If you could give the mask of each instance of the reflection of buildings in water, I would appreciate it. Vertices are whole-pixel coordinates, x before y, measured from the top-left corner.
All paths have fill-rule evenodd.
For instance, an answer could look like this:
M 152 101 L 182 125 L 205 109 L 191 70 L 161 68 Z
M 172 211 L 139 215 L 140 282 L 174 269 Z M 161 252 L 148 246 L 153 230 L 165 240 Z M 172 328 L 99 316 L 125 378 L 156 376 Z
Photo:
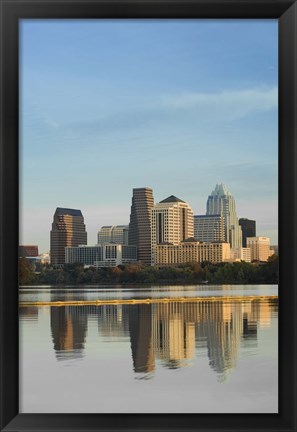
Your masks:
M 149 372 L 153 371 L 155 367 L 154 362 L 154 356 L 152 340 L 152 306 L 149 304 L 141 304 L 139 305 L 135 305 L 129 308 L 129 326 L 131 346 L 134 370 L 136 372 Z
M 239 305 L 221 301 L 215 302 L 206 301 L 195 303 L 181 303 L 175 302 L 155 305 L 153 320 L 153 333 L 154 349 L 156 357 L 168 361 L 167 365 L 171 367 L 173 361 L 175 366 L 188 364 L 182 360 L 189 360 L 195 356 L 195 345 L 202 347 L 207 347 L 210 366 L 220 375 L 220 379 L 225 379 L 226 371 L 235 367 L 238 354 L 242 329 L 242 320 Z
M 195 335 L 194 318 L 192 321 L 188 318 L 193 318 L 193 310 L 190 303 L 186 304 L 170 302 L 171 303 L 166 303 L 154 305 L 153 321 L 152 325 L 153 331 L 153 345 L 156 358 L 166 360 L 166 365 L 170 368 L 178 368 L 185 364 L 184 360 L 190 359 L 194 357 L 195 349 Z M 190 315 L 186 316 L 188 311 Z
M 259 324 L 260 328 L 269 328 L 271 325 L 271 307 L 269 303 L 267 302 L 263 303 L 261 303 L 260 313 L 259 320 Z
M 38 307 L 33 306 L 27 307 L 22 307 L 20 304 L 19 309 L 19 317 L 21 320 L 23 319 L 27 321 L 29 320 L 36 321 L 38 320 Z
M 227 377 L 227 372 L 236 366 L 240 343 L 240 338 L 242 330 L 242 323 L 240 305 L 235 303 L 225 302 L 222 301 L 214 302 L 205 301 L 198 305 L 201 311 L 201 321 L 199 326 L 196 326 L 197 332 L 197 339 L 203 341 L 207 347 L 209 360 L 209 364 L 214 371 L 217 372 L 219 381 L 224 382 Z
M 242 343 L 244 347 L 250 346 L 249 347 L 257 345 L 257 318 L 259 314 L 258 312 L 259 304 L 255 301 L 247 301 L 242 303 L 241 307 L 243 324 L 242 335 Z
M 220 381 L 225 381 L 229 371 L 236 366 L 239 351 L 241 342 L 256 341 L 257 337 L 257 325 L 260 316 L 261 304 L 258 300 L 245 302 L 228 302 L 219 300 L 215 302 L 206 300 L 198 303 L 188 303 L 170 302 L 146 305 L 121 306 L 104 306 L 100 313 L 101 319 L 105 323 L 101 327 L 101 331 L 111 336 L 123 336 L 123 329 L 128 317 L 133 362 L 135 372 L 148 372 L 154 369 L 154 357 L 161 359 L 168 368 L 177 368 L 187 365 L 186 361 L 195 357 L 195 346 L 207 348 L 210 366 L 218 375 Z
M 101 305 L 103 306 L 97 307 L 98 327 L 101 335 L 107 337 L 119 337 L 127 335 L 129 330 L 128 319 L 124 313 L 124 305 Z
M 76 359 L 82 357 L 83 353 L 87 330 L 87 312 L 84 306 L 66 306 L 64 307 L 52 307 L 50 312 L 52 337 L 56 354 L 57 360 L 72 359 Z
M 249 320 L 249 318 L 247 314 L 245 313 L 242 318 L 243 322 L 242 336 L 243 340 L 254 340 L 256 343 L 257 333 L 257 322 L 255 321 Z
M 194 358 L 196 349 L 207 349 L 210 367 L 218 374 L 218 380 L 222 382 L 226 380 L 228 374 L 236 365 L 240 347 L 248 348 L 257 343 L 257 327 L 270 326 L 272 316 L 277 310 L 277 301 L 267 301 L 259 299 L 243 301 L 210 301 L 206 299 L 198 302 L 168 302 L 152 304 L 116 305 L 51 307 L 51 327 L 54 346 L 58 359 L 67 358 L 77 358 L 82 356 L 87 330 L 88 317 L 98 320 L 98 328 L 101 335 L 110 338 L 120 338 L 130 336 L 133 364 L 135 372 L 149 373 L 155 369 L 155 357 L 162 360 L 163 365 L 172 369 L 178 368 L 189 364 L 188 360 Z M 31 314 L 38 314 L 38 308 L 33 309 Z M 22 315 L 31 313 L 22 311 Z

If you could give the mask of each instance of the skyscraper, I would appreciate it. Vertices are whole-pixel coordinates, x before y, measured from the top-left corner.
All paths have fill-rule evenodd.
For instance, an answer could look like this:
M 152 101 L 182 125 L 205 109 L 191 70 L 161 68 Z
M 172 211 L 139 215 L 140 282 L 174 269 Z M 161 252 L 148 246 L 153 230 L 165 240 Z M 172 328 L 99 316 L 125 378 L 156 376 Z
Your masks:
M 151 265 L 151 212 L 154 205 L 153 192 L 152 188 L 143 187 L 145 188 L 134 188 L 133 191 L 130 219 L 128 241 L 130 246 L 131 245 L 137 246 L 137 253 L 138 261 L 147 265 Z
M 215 188 L 209 196 L 207 202 L 206 215 L 216 215 L 220 214 L 223 216 L 225 224 L 225 238 L 228 243 L 230 243 L 231 248 L 242 248 L 242 233 L 241 228 L 238 222 L 234 197 L 233 197 L 224 184 L 217 184 Z
M 246 242 L 247 237 L 256 237 L 256 221 L 245 218 L 240 218 L 239 221 L 239 225 L 241 226 L 242 232 L 242 246 L 245 247 L 246 247 L 247 241 Z
M 85 227 L 83 215 L 80 210 L 61 208 L 57 208 L 55 212 L 52 225 L 52 229 L 50 233 L 51 262 L 53 265 L 60 265 L 65 263 L 65 247 L 70 246 L 87 245 L 87 233 Z
M 166 243 L 178 244 L 182 241 L 194 236 L 194 218 L 193 211 L 189 205 L 189 204 L 172 195 L 158 203 L 153 207 L 152 214 L 152 247 L 156 244 Z
M 152 210 L 152 264 L 154 264 L 154 247 L 159 244 L 169 243 L 177 246 L 181 242 L 189 238 L 193 238 L 194 234 L 194 218 L 193 211 L 189 204 L 172 195 L 155 205 Z

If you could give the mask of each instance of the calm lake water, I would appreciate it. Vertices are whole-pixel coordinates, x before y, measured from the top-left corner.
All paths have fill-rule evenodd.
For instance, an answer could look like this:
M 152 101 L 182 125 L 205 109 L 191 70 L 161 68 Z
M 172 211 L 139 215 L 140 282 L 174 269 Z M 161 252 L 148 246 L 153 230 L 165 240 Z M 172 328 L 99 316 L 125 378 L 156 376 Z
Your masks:
M 131 287 L 69 287 L 65 288 L 39 287 L 20 289 L 20 412 L 25 413 L 246 413 L 278 413 L 278 299 L 270 297 L 279 295 L 277 285 L 234 285 L 206 286 L 174 286 L 143 288 Z M 85 301 L 90 303 L 75 305 L 32 305 L 36 302 Z M 117 304 L 108 304 L 108 300 L 117 300 Z M 91 304 L 97 300 L 101 300 L 102 304 Z M 136 300 L 133 305 L 128 299 Z

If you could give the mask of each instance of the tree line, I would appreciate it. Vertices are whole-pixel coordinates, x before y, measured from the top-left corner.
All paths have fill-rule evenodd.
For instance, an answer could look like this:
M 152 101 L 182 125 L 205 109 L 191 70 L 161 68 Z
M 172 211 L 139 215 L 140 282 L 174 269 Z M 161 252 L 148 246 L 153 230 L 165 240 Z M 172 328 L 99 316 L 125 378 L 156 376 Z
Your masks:
M 83 264 L 79 263 L 71 264 L 65 264 L 62 269 L 50 265 L 32 264 L 25 258 L 19 258 L 19 285 L 57 285 L 106 284 L 196 284 L 208 282 L 210 284 L 278 284 L 278 256 L 273 255 L 264 263 L 257 262 L 249 263 L 243 261 L 239 262 L 213 264 L 209 262 L 204 262 L 200 263 L 194 262 L 172 267 L 159 268 L 152 266 L 147 266 L 136 263 L 107 268 L 98 268 L 93 267 L 85 268 Z

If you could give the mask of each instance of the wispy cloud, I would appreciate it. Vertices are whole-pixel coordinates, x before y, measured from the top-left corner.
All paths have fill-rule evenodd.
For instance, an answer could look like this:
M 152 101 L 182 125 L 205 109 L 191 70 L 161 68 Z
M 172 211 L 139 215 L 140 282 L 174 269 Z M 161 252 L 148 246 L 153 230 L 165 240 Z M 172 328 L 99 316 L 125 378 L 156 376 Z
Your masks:
M 77 143 L 81 146 L 81 138 L 85 137 L 91 145 L 93 137 L 95 146 L 100 139 L 120 135 L 122 148 L 125 140 L 124 131 L 129 133 L 128 141 L 131 142 L 131 136 L 139 131 L 143 139 L 149 133 L 151 137 L 150 147 L 153 143 L 153 139 L 165 128 L 176 128 L 186 130 L 198 124 L 201 132 L 203 124 L 208 126 L 211 122 L 213 128 L 218 124 L 235 121 L 243 118 L 248 115 L 268 112 L 277 109 L 278 103 L 278 94 L 277 87 L 264 88 L 254 88 L 236 91 L 228 90 L 216 93 L 199 93 L 195 92 L 161 95 L 140 100 L 134 104 L 122 104 L 112 111 L 99 114 L 88 120 L 75 121 L 70 123 L 58 121 L 42 111 L 31 108 L 23 119 L 22 123 L 25 136 L 29 136 L 31 140 L 47 140 L 52 143 L 57 142 L 72 146 Z
M 266 112 L 277 108 L 278 104 L 278 90 L 276 86 L 271 88 L 258 88 L 233 91 L 226 90 L 218 93 L 199 93 L 195 92 L 178 94 L 173 96 L 167 96 L 162 100 L 164 107 L 179 110 L 197 110 L 205 115 L 211 112 L 215 115 L 220 115 L 223 119 L 227 116 L 235 119 L 243 117 L 254 112 Z
M 278 105 L 278 91 L 277 87 L 265 88 L 255 88 L 233 91 L 235 90 L 227 90 L 216 93 L 200 93 L 195 92 L 156 96 L 155 98 L 150 98 L 146 105 L 144 100 L 139 106 L 137 104 L 132 107 L 124 106 L 120 107 L 116 112 L 110 113 L 103 117 L 87 122 L 81 122 L 69 125 L 82 131 L 91 133 L 99 130 L 102 132 L 112 131 L 122 129 L 137 129 L 158 124 L 180 124 L 184 122 L 191 121 L 196 117 L 201 122 L 215 122 L 230 121 L 240 119 L 250 114 L 263 113 L 277 109 Z

